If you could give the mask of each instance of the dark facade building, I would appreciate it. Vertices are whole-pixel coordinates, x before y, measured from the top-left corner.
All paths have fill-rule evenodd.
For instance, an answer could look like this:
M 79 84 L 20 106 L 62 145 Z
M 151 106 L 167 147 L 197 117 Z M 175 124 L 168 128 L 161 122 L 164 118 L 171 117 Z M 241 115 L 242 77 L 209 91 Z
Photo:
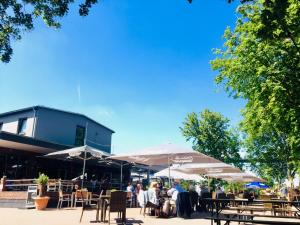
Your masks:
M 62 160 L 48 159 L 41 157 L 45 154 L 56 151 L 71 148 L 75 146 L 81 146 L 85 144 L 100 150 L 111 153 L 111 142 L 114 131 L 84 115 L 76 113 L 64 111 L 42 106 L 34 106 L 0 114 L 0 175 L 4 175 L 10 178 L 32 178 L 37 176 L 39 172 L 44 172 L 53 178 L 71 179 L 81 174 L 82 162 L 67 159 L 63 161 Z M 88 175 L 93 174 L 100 174 L 97 176 L 113 176 L 114 171 L 119 174 L 119 169 L 100 165 L 96 162 L 91 161 L 87 165 L 87 169 Z

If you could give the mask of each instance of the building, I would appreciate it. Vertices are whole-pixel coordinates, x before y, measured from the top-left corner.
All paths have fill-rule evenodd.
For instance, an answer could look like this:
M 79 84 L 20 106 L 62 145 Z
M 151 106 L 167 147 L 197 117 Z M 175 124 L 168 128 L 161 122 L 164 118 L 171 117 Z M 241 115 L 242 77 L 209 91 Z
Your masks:
M 77 166 L 79 162 L 59 161 L 40 157 L 44 154 L 86 144 L 100 150 L 110 153 L 113 130 L 105 126 L 82 114 L 64 111 L 42 106 L 34 106 L 0 114 L 0 176 L 5 175 L 10 178 L 31 178 L 36 176 L 40 172 L 45 172 L 51 176 L 57 178 L 69 179 L 79 174 L 81 166 Z M 90 170 L 96 170 L 97 164 L 90 166 Z

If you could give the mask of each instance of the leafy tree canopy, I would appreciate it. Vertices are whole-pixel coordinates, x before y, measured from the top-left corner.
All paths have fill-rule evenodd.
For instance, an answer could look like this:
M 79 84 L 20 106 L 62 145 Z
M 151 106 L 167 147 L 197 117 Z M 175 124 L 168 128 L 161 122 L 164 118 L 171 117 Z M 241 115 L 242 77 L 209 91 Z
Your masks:
M 232 96 L 246 99 L 247 103 L 243 111 L 244 119 L 241 126 L 247 135 L 248 142 L 252 142 L 252 146 L 248 150 L 251 157 L 259 157 L 259 151 L 264 148 L 265 153 L 264 157 L 269 157 L 271 153 L 278 161 L 287 158 L 287 167 L 289 176 L 293 175 L 293 171 L 299 168 L 300 148 L 300 54 L 299 50 L 300 38 L 299 32 L 300 24 L 300 3 L 298 0 L 266 1 L 261 0 L 254 3 L 241 5 L 237 10 L 240 16 L 237 21 L 234 30 L 227 28 L 224 35 L 225 41 L 224 48 L 215 50 L 217 57 L 211 63 L 213 69 L 218 71 L 219 75 L 216 78 L 216 82 L 224 86 L 226 91 Z M 271 29 L 267 32 L 261 32 L 267 30 L 265 26 L 264 16 L 267 12 L 279 12 L 280 10 L 281 14 L 275 15 L 271 13 L 266 20 L 271 21 L 269 25 Z M 280 147 L 280 151 L 274 152 L 274 146 Z M 274 168 L 274 166 L 268 168 L 265 164 L 259 169 Z M 271 4 L 271 8 L 268 7 L 267 2 Z M 284 17 L 279 19 L 279 15 Z M 289 153 L 287 157 L 285 153 Z
M 232 164 L 241 168 L 242 166 L 241 158 L 239 153 L 240 147 L 240 141 L 238 133 L 233 129 L 229 126 L 229 120 L 219 113 L 213 112 L 207 109 L 198 114 L 194 113 L 188 114 L 185 120 L 181 129 L 183 136 L 189 141 L 191 140 L 193 143 L 193 148 L 198 151 L 213 157 L 222 161 L 228 163 Z
M 1 0 L 0 3 L 0 60 L 6 63 L 10 61 L 13 51 L 11 45 L 11 40 L 13 39 L 17 40 L 21 39 L 21 35 L 23 31 L 31 31 L 34 27 L 33 20 L 39 17 L 43 19 L 46 24 L 50 27 L 59 28 L 60 24 L 57 19 L 65 16 L 68 12 L 70 4 L 74 2 L 74 0 Z M 82 17 L 88 15 L 91 6 L 97 2 L 97 0 L 83 0 L 79 5 L 79 13 Z

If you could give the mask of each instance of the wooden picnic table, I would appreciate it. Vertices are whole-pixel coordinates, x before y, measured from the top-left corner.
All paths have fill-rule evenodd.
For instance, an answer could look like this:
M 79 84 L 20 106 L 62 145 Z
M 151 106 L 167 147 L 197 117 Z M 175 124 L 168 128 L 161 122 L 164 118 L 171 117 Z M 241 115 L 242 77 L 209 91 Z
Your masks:
M 226 221 L 226 224 L 229 224 L 230 221 L 247 222 L 264 223 L 270 222 L 270 224 L 282 224 L 277 221 L 271 220 L 264 221 L 258 220 L 253 220 L 253 216 L 261 216 L 259 215 L 254 215 L 254 211 L 265 211 L 272 210 L 272 208 L 266 208 L 256 205 L 254 206 L 250 204 L 254 204 L 273 203 L 283 205 L 289 204 L 294 206 L 296 210 L 294 212 L 300 215 L 300 202 L 298 201 L 274 200 L 263 200 L 255 199 L 251 200 L 245 199 L 219 199 L 205 198 L 204 200 L 210 203 L 211 211 L 211 223 L 212 225 L 214 220 L 219 225 L 221 224 L 221 220 Z M 221 212 L 224 209 L 228 210 L 232 209 L 238 211 L 235 215 L 234 217 L 223 217 L 223 215 L 220 216 Z M 228 202 L 241 203 L 243 204 L 233 207 L 227 207 Z M 242 217 L 244 211 L 250 211 L 250 217 L 249 219 Z M 285 224 L 299 224 L 300 220 L 297 223 L 293 222 L 289 222 Z M 269 217 L 276 218 L 276 215 Z

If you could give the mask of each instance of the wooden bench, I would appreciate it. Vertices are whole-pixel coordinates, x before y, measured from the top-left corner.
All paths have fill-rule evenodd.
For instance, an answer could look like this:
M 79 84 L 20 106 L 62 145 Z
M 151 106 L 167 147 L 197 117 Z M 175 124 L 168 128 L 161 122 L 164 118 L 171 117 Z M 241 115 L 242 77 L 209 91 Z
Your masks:
M 262 224 L 266 224 L 283 225 L 299 225 L 300 223 L 300 221 L 283 221 L 269 220 L 253 219 L 254 220 L 249 219 L 233 218 L 222 218 L 218 217 L 220 218 L 215 218 L 215 221 L 225 221 L 227 222 L 223 225 L 229 225 L 231 221 L 232 222 L 238 222 L 249 223 Z M 210 219 L 212 218 L 208 218 L 206 219 Z
M 240 213 L 228 212 L 224 211 L 226 212 L 222 212 L 222 215 L 226 215 L 224 216 L 229 218 L 232 214 L 232 216 L 249 217 L 249 218 L 258 217 L 275 218 L 280 218 L 293 219 L 297 219 L 297 217 L 287 216 L 279 215 L 281 216 L 268 215 L 258 214 Z M 299 222 L 300 224 L 300 219 Z

